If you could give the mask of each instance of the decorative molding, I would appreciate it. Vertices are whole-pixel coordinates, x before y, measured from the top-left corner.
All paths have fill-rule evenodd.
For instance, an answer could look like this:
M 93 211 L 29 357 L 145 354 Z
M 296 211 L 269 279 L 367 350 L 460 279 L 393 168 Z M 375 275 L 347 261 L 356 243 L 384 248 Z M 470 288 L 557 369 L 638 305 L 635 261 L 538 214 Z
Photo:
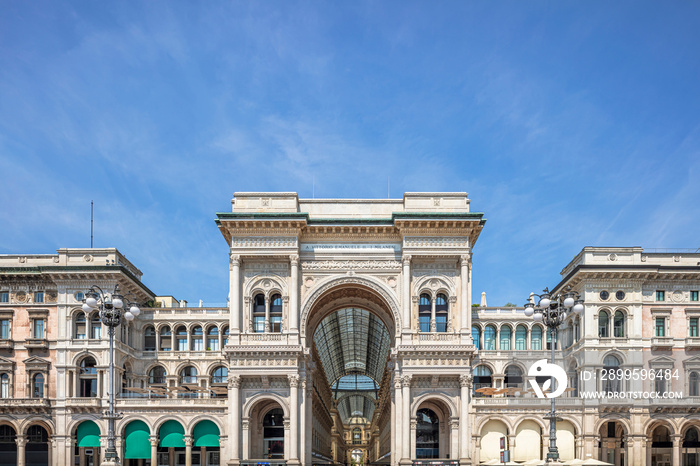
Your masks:
M 462 387 L 466 387 L 470 389 L 472 388 L 473 381 L 473 377 L 472 374 L 462 374 L 459 379 L 461 388 Z
M 298 244 L 298 237 L 286 237 L 274 236 L 240 237 L 236 236 L 231 238 L 231 247 L 234 248 L 255 249 L 282 248 L 296 248 Z
M 409 236 L 404 237 L 403 246 L 405 248 L 417 247 L 422 248 L 469 248 L 469 238 L 465 236 L 438 237 L 430 236 Z
M 240 255 L 231 253 L 230 256 L 230 267 L 234 267 L 235 266 L 240 267 L 241 264 Z
M 343 270 L 350 269 L 373 270 L 397 270 L 401 268 L 401 264 L 399 261 L 391 260 L 382 261 L 378 260 L 352 261 L 353 260 L 325 260 L 321 261 L 303 261 L 301 265 L 302 270 Z

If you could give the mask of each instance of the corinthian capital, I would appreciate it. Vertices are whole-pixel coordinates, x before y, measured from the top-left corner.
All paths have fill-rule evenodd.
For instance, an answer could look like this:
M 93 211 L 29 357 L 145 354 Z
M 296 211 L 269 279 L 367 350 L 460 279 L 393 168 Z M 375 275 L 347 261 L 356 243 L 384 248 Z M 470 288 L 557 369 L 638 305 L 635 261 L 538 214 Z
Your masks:
M 240 388 L 241 384 L 241 377 L 237 375 L 233 375 L 228 377 L 228 388 Z
M 409 266 L 411 261 L 412 257 L 411 255 L 403 255 L 402 261 L 404 266 Z
M 402 383 L 403 387 L 409 387 L 410 389 L 412 379 L 412 375 L 404 375 L 402 378 Z
M 299 264 L 299 255 L 295 254 L 291 254 L 293 255 L 290 255 L 290 262 L 292 266 L 298 266 Z
M 460 258 L 460 262 L 462 266 L 469 266 L 471 259 L 471 254 L 462 254 Z
M 464 374 L 460 376 L 460 386 L 463 387 L 471 388 L 472 387 L 473 377 L 471 374 Z
M 231 253 L 230 256 L 230 265 L 231 267 L 236 266 L 240 266 L 241 262 L 240 257 L 240 255 Z
M 298 387 L 299 385 L 299 376 L 295 374 L 291 374 L 293 375 L 288 375 L 288 378 L 290 387 Z

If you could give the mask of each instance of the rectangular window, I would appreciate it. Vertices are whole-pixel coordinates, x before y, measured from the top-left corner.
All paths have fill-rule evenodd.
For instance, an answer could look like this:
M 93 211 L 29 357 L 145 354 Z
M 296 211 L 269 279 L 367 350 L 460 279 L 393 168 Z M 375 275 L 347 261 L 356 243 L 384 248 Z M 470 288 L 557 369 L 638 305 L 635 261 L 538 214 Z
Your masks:
M 187 351 L 187 342 L 186 338 L 178 338 L 177 341 L 177 351 Z
M 165 336 L 161 335 L 160 346 L 160 351 L 171 351 L 171 336 Z
M 263 333 L 265 328 L 264 323 L 264 317 L 259 316 L 255 316 L 254 319 L 254 332 L 259 333 Z
M 6 340 L 10 339 L 10 331 L 11 327 L 10 320 L 8 319 L 3 319 L 1 320 L 0 321 L 0 339 Z
M 271 332 L 279 333 L 281 332 L 282 320 L 282 316 L 271 316 Z
M 655 336 L 658 337 L 665 337 L 665 318 L 663 317 L 657 317 L 655 320 Z
M 34 319 L 34 338 L 37 339 L 44 339 L 45 337 L 45 323 L 44 319 Z
M 9 292 L 5 291 L 1 292 L 0 293 L 0 303 L 8 303 L 9 301 Z
M 419 328 L 421 333 L 426 333 L 430 332 L 430 316 L 420 316 L 419 319 Z
M 219 349 L 219 343 L 218 338 L 210 338 L 208 339 L 207 350 L 210 351 L 218 351 Z
M 690 292 L 690 301 L 697 302 L 699 301 L 699 291 L 695 290 Z
M 35 292 L 34 295 L 34 302 L 37 303 L 43 303 L 44 301 L 44 295 L 43 291 L 39 291 L 41 292 Z
M 203 351 L 203 339 L 200 337 L 196 338 L 192 338 L 192 351 Z
M 91 338 L 93 339 L 97 339 L 97 340 L 101 339 L 101 326 L 100 324 L 93 321 L 91 324 Z
M 661 290 L 657 290 L 656 293 L 656 301 L 665 301 L 665 291 Z
M 699 319 L 697 318 L 690 318 L 689 323 L 689 336 L 692 337 L 698 337 L 698 323 Z

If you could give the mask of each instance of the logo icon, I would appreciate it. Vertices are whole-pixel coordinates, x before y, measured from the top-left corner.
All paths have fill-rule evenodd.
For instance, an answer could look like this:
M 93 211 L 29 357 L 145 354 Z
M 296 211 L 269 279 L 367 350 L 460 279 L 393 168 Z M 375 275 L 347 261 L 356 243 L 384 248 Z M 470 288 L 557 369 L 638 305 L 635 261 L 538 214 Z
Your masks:
M 535 362 L 530 368 L 527 375 L 532 378 L 529 381 L 538 398 L 552 398 L 557 397 L 564 393 L 567 387 L 567 376 L 564 369 L 554 364 L 548 363 L 546 359 L 542 359 Z M 549 389 L 554 389 L 551 386 L 551 376 L 556 380 L 556 390 L 550 393 L 543 393 Z M 537 377 L 549 377 L 541 387 L 535 378 Z

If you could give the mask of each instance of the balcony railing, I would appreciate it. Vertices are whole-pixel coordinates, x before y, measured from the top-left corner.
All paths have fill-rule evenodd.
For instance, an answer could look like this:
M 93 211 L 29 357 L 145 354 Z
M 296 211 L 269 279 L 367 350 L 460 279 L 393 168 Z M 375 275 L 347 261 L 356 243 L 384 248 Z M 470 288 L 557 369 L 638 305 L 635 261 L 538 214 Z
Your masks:
M 14 341 L 9 339 L 0 339 L 0 349 L 7 349 L 9 350 L 14 348 Z
M 700 349 L 700 337 L 690 337 L 686 338 L 685 343 L 686 348 L 691 349 Z
M 674 345 L 674 339 L 671 337 L 653 337 L 651 343 L 652 349 L 657 349 L 672 348 Z
M 281 333 L 248 333 L 241 335 L 242 344 L 251 343 L 257 343 L 262 342 L 266 343 L 273 342 L 279 342 L 284 344 L 288 344 L 289 340 L 289 335 Z
M 24 344 L 25 348 L 30 349 L 49 349 L 49 343 L 47 339 L 30 338 L 25 340 Z

